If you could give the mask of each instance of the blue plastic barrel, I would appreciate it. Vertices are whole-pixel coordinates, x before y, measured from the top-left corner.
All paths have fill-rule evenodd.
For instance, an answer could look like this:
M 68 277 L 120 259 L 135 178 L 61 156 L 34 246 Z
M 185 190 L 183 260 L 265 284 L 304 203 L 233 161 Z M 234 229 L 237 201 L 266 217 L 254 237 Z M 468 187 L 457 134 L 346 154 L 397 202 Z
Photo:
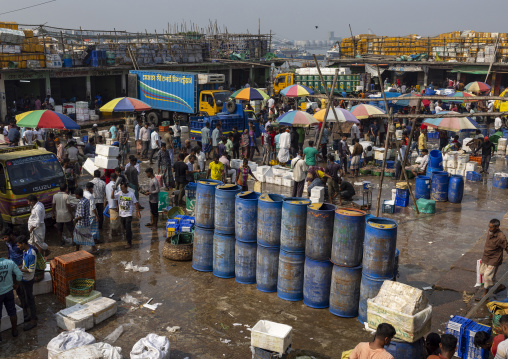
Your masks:
M 385 347 L 386 351 L 391 354 L 394 358 L 401 359 L 408 359 L 423 358 L 425 353 L 424 346 L 424 340 L 425 339 L 421 338 L 415 342 L 411 343 L 396 340 L 392 339 L 389 345 Z
M 362 323 L 367 322 L 367 300 L 376 297 L 381 287 L 385 280 L 390 280 L 393 278 L 373 278 L 369 276 L 364 273 L 361 278 L 360 293 L 360 297 L 358 311 L 358 320 Z
M 464 181 L 463 176 L 459 175 L 453 175 L 449 178 L 448 197 L 448 201 L 452 203 L 461 203 L 463 197 L 464 187 Z
M 231 234 L 235 233 L 235 203 L 236 195 L 241 191 L 241 187 L 239 185 L 229 184 L 217 186 L 215 192 L 215 214 L 214 218 L 215 232 L 225 234 Z
M 259 291 L 266 292 L 276 292 L 277 290 L 278 271 L 279 261 L 279 257 L 280 247 L 269 247 L 258 244 L 257 252 L 256 275 L 256 287 Z
M 333 264 L 329 261 L 320 261 L 311 259 L 306 256 L 304 266 L 303 302 L 303 303 L 312 308 L 325 308 L 329 307 L 330 288 Z
M 196 225 L 194 232 L 193 247 L 192 268 L 199 271 L 210 272 L 213 268 L 213 236 L 214 232 L 213 229 L 203 228 Z
M 448 172 L 443 171 L 433 172 L 432 178 L 431 191 L 431 199 L 437 201 L 443 202 L 448 200 L 449 175 Z
M 432 168 L 443 168 L 443 159 L 441 151 L 437 150 L 431 150 L 429 154 L 429 166 Z
M 305 254 L 307 258 L 319 261 L 329 261 L 331 257 L 332 243 L 333 238 L 334 222 L 336 206 L 328 203 L 317 203 L 308 205 L 307 210 L 307 225 L 305 247 Z
M 363 273 L 371 277 L 378 278 L 391 278 L 393 274 L 395 262 L 394 261 L 395 257 L 397 234 L 397 222 L 391 219 L 379 217 L 375 217 L 368 220 L 366 226 L 363 253 Z
M 366 222 L 366 213 L 356 209 L 338 209 L 335 214 L 331 260 L 334 264 L 343 266 L 356 267 L 362 263 L 364 239 Z
M 280 246 L 281 221 L 282 213 L 282 207 L 284 196 L 277 194 L 264 194 L 259 197 L 258 202 L 257 231 L 257 243 L 264 246 Z
M 443 171 L 443 169 L 442 167 L 438 168 L 432 168 L 429 166 L 427 167 L 426 176 L 429 177 L 432 181 L 433 173 Z
M 215 193 L 217 185 L 222 185 L 222 181 L 210 180 L 201 180 L 197 182 L 196 194 L 195 215 L 196 225 L 205 228 L 214 228 L 215 199 Z
M 257 232 L 257 219 L 258 199 L 261 193 L 249 191 L 241 192 L 236 195 L 235 208 L 235 235 L 237 240 L 245 242 L 256 242 Z
M 280 236 L 281 249 L 288 252 L 305 252 L 306 227 L 307 211 L 307 207 L 311 202 L 308 198 L 290 197 L 284 199 L 282 208 L 281 229 L 281 238 Z
M 415 181 L 415 190 L 414 195 L 416 200 L 422 198 L 426 199 L 430 199 L 431 185 L 431 178 L 427 176 L 419 175 L 417 177 Z
M 256 284 L 256 272 L 257 250 L 257 242 L 246 242 L 236 241 L 235 246 L 235 279 L 238 283 L 245 284 Z
M 215 233 L 213 237 L 213 274 L 220 278 L 233 278 L 235 275 L 235 239 L 233 234 L 223 234 Z
M 277 282 L 277 296 L 282 299 L 290 301 L 299 301 L 303 299 L 304 266 L 305 256 L 303 252 L 289 252 L 281 249 L 279 255 L 278 281 Z
M 333 314 L 340 317 L 352 318 L 357 316 L 360 297 L 360 288 L 362 273 L 362 266 L 352 267 L 347 267 L 334 265 L 332 271 L 330 297 L 329 304 L 330 304 L 329 311 Z
M 504 175 L 506 174 L 499 173 L 495 173 L 493 177 L 492 185 L 496 188 L 504 189 L 508 188 L 508 176 Z

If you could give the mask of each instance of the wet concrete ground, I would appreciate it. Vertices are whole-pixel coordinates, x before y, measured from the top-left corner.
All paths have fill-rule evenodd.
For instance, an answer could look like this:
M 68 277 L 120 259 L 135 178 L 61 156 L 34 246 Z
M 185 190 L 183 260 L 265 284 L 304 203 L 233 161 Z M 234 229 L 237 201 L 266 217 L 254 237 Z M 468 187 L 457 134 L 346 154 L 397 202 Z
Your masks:
M 312 309 L 299 302 L 288 302 L 278 298 L 276 294 L 257 291 L 255 285 L 242 285 L 231 279 L 220 279 L 209 273 L 197 272 L 191 268 L 191 262 L 172 262 L 161 257 L 166 234 L 163 228 L 153 231 L 143 225 L 149 222 L 148 198 L 141 195 L 141 203 L 145 208 L 141 219 L 133 221 L 134 243 L 133 249 L 125 250 L 122 237 L 110 231 L 108 219 L 100 236 L 104 241 L 96 258 L 97 288 L 105 296 L 113 295 L 119 306 L 118 314 L 89 331 L 99 342 L 121 324 L 125 325 L 125 331 L 114 344 L 121 347 L 124 357 L 129 357 L 130 350 L 136 341 L 150 333 L 169 336 L 171 344 L 171 358 L 250 358 L 250 329 L 261 318 L 293 326 L 293 348 L 318 358 L 338 358 L 344 350 L 352 349 L 359 341 L 369 340 L 372 336 L 363 330 L 357 319 L 345 319 L 334 316 L 326 309 Z M 397 246 L 400 251 L 400 281 L 420 288 L 431 285 L 449 271 L 451 265 L 472 247 L 484 233 L 490 218 L 502 218 L 506 210 L 506 200 L 508 192 L 492 188 L 490 179 L 484 183 L 466 183 L 463 204 L 438 203 L 436 215 L 418 214 L 409 207 L 387 216 L 399 221 Z M 10 331 L 2 332 L 1 357 L 28 358 L 46 358 L 46 344 L 61 331 L 56 325 L 54 314 L 64 307 L 52 293 L 36 297 L 39 320 L 38 327 L 28 332 L 21 331 L 19 338 L 11 338 Z M 441 317 L 432 325 L 434 329 L 442 329 L 445 318 L 463 309 L 462 294 L 451 291 L 429 291 L 431 302 Z M 74 246 L 59 247 L 54 228 L 48 231 L 47 240 L 53 251 L 51 257 L 74 251 Z M 127 293 L 142 303 L 153 297 L 152 303 L 163 303 L 154 311 L 121 300 Z M 149 267 L 149 271 L 144 273 L 126 271 L 122 261 Z M 395 181 L 386 177 L 382 198 L 389 200 Z M 263 184 L 263 192 L 289 193 L 289 188 Z M 497 157 L 491 165 L 497 170 L 506 170 L 506 161 Z M 179 326 L 182 330 L 170 334 L 165 328 Z M 377 183 L 378 177 L 361 178 Z M 5 256 L 5 247 L 0 246 L 0 255 Z M 142 171 L 141 182 L 146 183 L 147 179 Z M 374 204 L 377 193 L 376 187 L 373 194 Z

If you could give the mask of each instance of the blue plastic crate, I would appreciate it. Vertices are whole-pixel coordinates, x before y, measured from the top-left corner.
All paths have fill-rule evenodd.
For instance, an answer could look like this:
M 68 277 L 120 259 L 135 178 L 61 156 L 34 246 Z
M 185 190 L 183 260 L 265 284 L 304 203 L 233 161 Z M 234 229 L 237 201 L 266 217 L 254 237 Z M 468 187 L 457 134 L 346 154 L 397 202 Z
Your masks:
M 393 214 L 395 209 L 395 205 L 387 202 L 391 202 L 387 200 L 384 200 L 382 206 L 382 213 L 389 213 Z
M 475 323 L 470 326 L 464 331 L 466 346 L 465 354 L 464 358 L 471 359 L 489 359 L 489 350 L 484 350 L 474 345 L 474 338 L 476 334 L 481 331 L 484 331 L 491 335 L 492 329 L 491 327 L 476 323 Z
M 91 62 L 91 66 L 94 67 L 98 67 L 99 65 L 99 60 L 97 59 L 92 59 Z
M 188 183 L 185 187 L 185 191 L 187 198 L 194 199 L 196 198 L 196 195 L 197 183 L 196 183 L 190 182 L 192 183 Z
M 396 198 L 398 198 L 405 199 L 410 197 L 409 189 L 396 189 Z
M 179 220 L 177 219 L 168 219 L 166 223 L 167 228 L 168 227 L 171 226 L 178 226 L 179 224 Z
M 405 198 L 401 198 L 397 197 L 395 199 L 395 206 L 402 207 L 407 207 L 409 203 L 409 197 Z
M 466 174 L 466 179 L 470 181 L 474 181 L 478 182 L 481 181 L 481 174 L 474 171 L 468 171 Z
M 395 161 L 387 160 L 386 163 L 386 168 L 389 169 L 393 169 L 395 165 Z
M 457 355 L 462 359 L 467 351 L 467 343 L 465 335 L 467 328 L 474 324 L 473 320 L 468 319 L 458 316 L 453 316 L 447 324 L 446 334 L 452 334 L 457 338 L 458 342 Z
M 382 160 L 374 160 L 376 161 L 376 165 L 378 166 L 382 166 L 383 162 Z

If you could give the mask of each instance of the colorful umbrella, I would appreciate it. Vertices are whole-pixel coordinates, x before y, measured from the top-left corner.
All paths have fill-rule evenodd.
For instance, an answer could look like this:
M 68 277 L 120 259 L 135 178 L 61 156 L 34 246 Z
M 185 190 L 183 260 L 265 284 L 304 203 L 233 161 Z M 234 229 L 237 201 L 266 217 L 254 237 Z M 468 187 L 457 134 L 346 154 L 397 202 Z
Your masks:
M 296 127 L 307 127 L 310 125 L 315 125 L 319 122 L 310 114 L 306 112 L 302 111 L 291 111 L 284 114 L 277 119 L 277 121 L 279 124 L 291 126 Z
M 488 92 L 491 88 L 490 86 L 483 82 L 476 81 L 468 84 L 464 87 L 464 90 L 471 92 L 478 93 L 484 92 Z
M 366 119 L 374 115 L 379 115 L 386 114 L 386 112 L 380 108 L 376 106 L 364 104 L 360 104 L 362 105 L 357 105 L 352 107 L 351 112 L 357 119 Z
M 345 109 L 338 107 L 335 108 L 337 114 L 338 122 L 353 122 L 359 124 L 360 122 L 354 115 Z M 327 110 L 323 109 L 315 113 L 314 116 L 319 122 L 323 122 L 326 111 Z M 327 120 L 327 121 L 334 122 L 336 121 L 335 116 L 332 109 L 330 109 L 328 113 Z
M 477 130 L 478 126 L 477 122 L 467 117 L 444 117 L 442 118 L 429 118 L 424 120 L 423 124 L 442 130 L 457 132 L 463 130 Z M 451 111 L 443 111 L 438 114 L 458 114 L 457 112 Z
M 117 98 L 110 101 L 100 108 L 100 112 L 127 112 L 146 111 L 150 110 L 151 106 L 144 102 L 137 99 L 132 98 L 128 97 L 120 97 L 122 98 Z
M 16 121 L 18 126 L 21 127 L 35 128 L 62 129 L 72 130 L 81 128 L 80 126 L 70 118 L 66 115 L 49 110 L 37 110 L 25 112 L 16 116 Z
M 249 87 L 250 88 L 245 88 L 240 90 L 236 92 L 229 97 L 234 98 L 237 100 L 246 100 L 250 101 L 259 100 L 265 100 L 270 98 L 266 93 L 260 90 L 255 88 Z
M 407 97 L 421 97 L 421 94 L 415 93 L 408 93 L 410 94 L 405 94 L 401 96 L 397 97 L 393 100 L 392 99 L 392 103 L 398 106 L 405 107 L 409 107 L 418 106 L 418 99 L 411 100 L 407 99 L 404 98 Z M 427 100 L 422 100 L 422 104 L 425 106 L 429 106 L 431 101 Z
M 287 97 L 297 97 L 313 95 L 315 91 L 305 86 L 296 84 L 287 87 L 281 91 L 279 92 L 283 95 Z
M 456 103 L 471 102 L 475 101 L 474 99 L 468 100 L 465 99 L 468 98 L 473 98 L 476 96 L 467 92 L 466 92 L 459 91 L 447 96 L 447 97 L 454 98 L 449 100 L 444 100 L 444 102 L 452 102 Z

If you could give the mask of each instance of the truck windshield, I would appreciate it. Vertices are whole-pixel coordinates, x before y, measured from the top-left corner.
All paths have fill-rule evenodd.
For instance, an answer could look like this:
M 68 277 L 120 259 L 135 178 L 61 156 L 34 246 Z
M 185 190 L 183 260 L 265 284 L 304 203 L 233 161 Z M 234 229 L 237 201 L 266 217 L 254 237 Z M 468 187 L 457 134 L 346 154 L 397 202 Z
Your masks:
M 227 101 L 231 94 L 231 92 L 227 91 L 225 92 L 220 92 L 214 93 L 214 97 L 216 102 L 216 105 L 220 107 L 221 105 L 222 107 L 223 103 Z
M 58 188 L 65 180 L 62 168 L 55 155 L 51 154 L 43 155 L 25 157 L 12 160 L 6 161 L 6 166 L 11 187 L 14 194 L 27 194 L 47 190 L 53 188 Z

